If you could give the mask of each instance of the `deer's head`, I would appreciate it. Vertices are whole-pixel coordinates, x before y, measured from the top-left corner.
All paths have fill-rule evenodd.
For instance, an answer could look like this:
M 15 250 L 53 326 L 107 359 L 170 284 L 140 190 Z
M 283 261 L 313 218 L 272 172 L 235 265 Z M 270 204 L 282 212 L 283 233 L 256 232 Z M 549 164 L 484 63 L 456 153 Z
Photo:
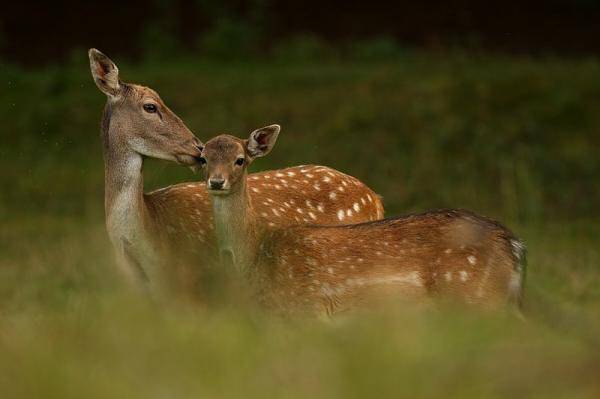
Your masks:
M 208 141 L 204 147 L 200 161 L 206 171 L 205 175 L 207 187 L 210 193 L 214 195 L 226 195 L 230 193 L 239 191 L 243 186 L 248 167 L 254 159 L 268 154 L 274 145 L 280 130 L 280 125 L 271 125 L 253 131 L 248 139 L 244 140 L 230 135 L 220 135 Z
M 178 116 L 169 109 L 154 90 L 140 85 L 124 83 L 119 79 L 119 71 L 115 63 L 97 49 L 90 49 L 88 53 L 90 61 L 91 72 L 97 86 L 108 98 L 104 130 L 114 129 L 119 132 L 107 138 L 115 145 L 124 150 L 130 150 L 145 156 L 172 161 L 188 166 L 196 165 L 200 156 L 202 144 L 185 125 Z

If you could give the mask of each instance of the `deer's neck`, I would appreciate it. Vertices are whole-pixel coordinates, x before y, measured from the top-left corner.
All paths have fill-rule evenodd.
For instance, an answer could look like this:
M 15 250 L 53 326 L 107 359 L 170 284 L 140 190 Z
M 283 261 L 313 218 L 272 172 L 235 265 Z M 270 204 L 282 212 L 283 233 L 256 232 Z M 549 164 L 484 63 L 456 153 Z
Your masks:
M 114 244 L 126 242 L 135 246 L 146 240 L 146 230 L 148 226 L 148 209 L 145 202 L 143 187 L 143 177 L 142 173 L 143 159 L 141 155 L 130 149 L 122 141 L 124 136 L 118 124 L 115 126 L 111 124 L 110 128 L 103 132 L 105 172 L 105 210 L 107 227 L 111 240 Z
M 255 216 L 251 201 L 244 182 L 240 190 L 225 196 L 220 196 L 216 195 L 212 197 L 213 213 L 220 258 L 224 261 L 229 262 L 241 270 L 245 270 L 254 263 L 256 256 L 256 247 L 258 243 L 259 232 L 255 220 Z

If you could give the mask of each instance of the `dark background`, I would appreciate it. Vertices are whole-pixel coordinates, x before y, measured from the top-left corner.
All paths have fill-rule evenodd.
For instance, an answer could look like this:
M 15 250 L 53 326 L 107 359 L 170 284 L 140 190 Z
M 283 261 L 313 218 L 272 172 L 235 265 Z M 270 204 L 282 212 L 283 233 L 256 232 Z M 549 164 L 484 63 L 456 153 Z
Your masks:
M 265 54 L 281 41 L 297 35 L 313 35 L 330 43 L 341 44 L 360 39 L 385 36 L 395 40 L 401 45 L 439 51 L 455 47 L 515 54 L 578 56 L 600 54 L 600 2 L 592 0 L 502 1 L 476 1 L 472 0 L 430 1 L 309 1 L 295 2 L 273 0 L 231 1 L 224 2 L 207 0 L 151 1 L 132 1 L 68 2 L 5 2 L 0 13 L 0 54 L 6 61 L 29 65 L 40 65 L 65 60 L 74 48 L 98 47 L 111 49 L 112 54 L 140 58 L 151 45 L 163 45 L 173 50 L 175 46 L 182 50 L 210 53 L 214 46 L 206 42 L 206 36 L 216 31 L 239 38 L 230 50 L 242 56 Z

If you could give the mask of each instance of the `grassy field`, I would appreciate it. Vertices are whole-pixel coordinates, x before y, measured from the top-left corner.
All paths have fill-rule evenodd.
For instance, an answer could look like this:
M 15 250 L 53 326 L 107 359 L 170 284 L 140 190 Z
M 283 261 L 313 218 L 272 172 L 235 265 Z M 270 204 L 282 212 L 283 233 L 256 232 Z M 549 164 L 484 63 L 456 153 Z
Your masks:
M 223 131 L 243 135 L 257 127 L 276 122 L 284 127 L 274 152 L 253 167 L 264 169 L 304 163 L 326 164 L 357 176 L 383 195 L 388 216 L 437 207 L 465 207 L 503 221 L 528 243 L 529 263 L 524 324 L 509 315 L 481 315 L 458 309 L 425 310 L 392 307 L 371 313 L 350 315 L 332 323 L 310 320 L 280 320 L 229 297 L 209 307 L 177 303 L 151 304 L 124 291 L 119 284 L 103 224 L 103 174 L 99 136 L 99 120 L 104 99 L 92 82 L 84 52 L 67 66 L 25 71 L 5 65 L 0 67 L 0 397 L 4 398 L 42 397 L 46 398 L 329 397 L 387 397 L 392 396 L 473 398 L 490 397 L 583 398 L 600 396 L 600 229 L 599 222 L 600 62 L 592 60 L 566 61 L 414 54 L 393 62 L 301 64 L 212 64 L 190 59 L 142 66 L 118 62 L 123 79 L 153 86 L 203 141 Z M 150 161 L 145 174 L 148 189 L 180 181 L 200 179 L 181 167 Z

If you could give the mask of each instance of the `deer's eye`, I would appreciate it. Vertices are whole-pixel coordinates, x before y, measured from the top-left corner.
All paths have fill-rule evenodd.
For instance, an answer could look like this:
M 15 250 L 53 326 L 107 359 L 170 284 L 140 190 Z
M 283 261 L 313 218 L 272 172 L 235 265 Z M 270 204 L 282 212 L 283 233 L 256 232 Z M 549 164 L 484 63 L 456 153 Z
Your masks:
M 207 162 L 205 158 L 203 157 L 199 157 L 198 159 L 197 157 L 198 162 L 203 166 L 205 166 Z
M 245 160 L 244 159 L 243 157 L 239 157 L 241 158 L 237 158 L 235 162 L 236 165 L 241 166 L 243 165 Z
M 143 105 L 143 108 L 146 112 L 151 113 L 156 113 L 157 111 L 157 107 L 155 104 L 149 103 L 147 103 Z

